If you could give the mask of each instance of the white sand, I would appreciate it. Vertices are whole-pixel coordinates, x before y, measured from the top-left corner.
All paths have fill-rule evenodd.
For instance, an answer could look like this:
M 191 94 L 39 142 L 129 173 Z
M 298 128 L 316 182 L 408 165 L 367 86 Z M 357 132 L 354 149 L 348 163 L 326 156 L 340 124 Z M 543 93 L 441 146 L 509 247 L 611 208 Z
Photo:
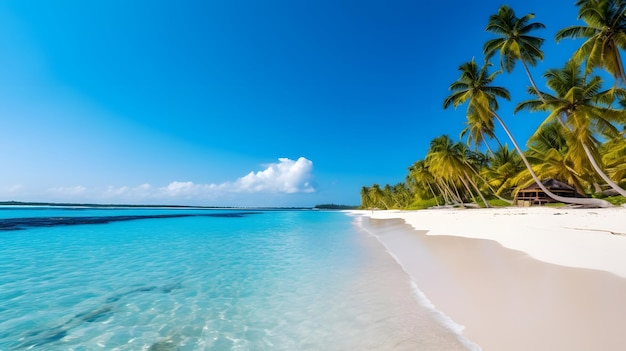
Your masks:
M 623 327 L 626 323 L 626 221 L 626 207 L 603 209 L 557 209 L 540 207 L 522 208 L 511 207 L 495 209 L 445 209 L 414 211 L 352 211 L 376 219 L 396 219 L 391 221 L 370 221 L 368 228 L 403 267 L 437 309 L 465 328 L 461 333 L 486 351 L 493 350 L 624 350 Z
M 380 219 L 400 218 L 418 230 L 426 230 L 428 235 L 446 235 L 493 240 L 508 248 L 525 252 L 535 259 L 564 266 L 602 270 L 626 278 L 626 207 L 619 207 L 604 209 L 558 209 L 542 207 L 509 207 L 494 209 L 444 209 L 413 211 L 353 211 L 357 213 Z

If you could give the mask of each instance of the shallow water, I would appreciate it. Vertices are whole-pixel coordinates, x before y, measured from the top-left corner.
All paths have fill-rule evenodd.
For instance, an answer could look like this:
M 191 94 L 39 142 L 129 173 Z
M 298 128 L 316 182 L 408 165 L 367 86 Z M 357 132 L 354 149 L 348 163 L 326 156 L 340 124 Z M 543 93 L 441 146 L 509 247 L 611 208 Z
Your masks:
M 0 231 L 0 350 L 410 350 L 464 350 L 457 334 L 441 324 L 431 310 L 421 305 L 408 276 L 374 238 L 354 224 L 355 219 L 338 212 L 306 211 L 251 211 L 144 209 L 14 209 L 0 209 L 0 227 L 18 218 L 21 226 Z

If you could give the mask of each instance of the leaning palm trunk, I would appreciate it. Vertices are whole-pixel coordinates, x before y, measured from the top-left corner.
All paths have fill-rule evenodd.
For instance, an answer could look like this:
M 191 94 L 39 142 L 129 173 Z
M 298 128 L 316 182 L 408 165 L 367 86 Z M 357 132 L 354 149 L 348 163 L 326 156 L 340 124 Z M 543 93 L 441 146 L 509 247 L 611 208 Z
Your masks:
M 435 184 L 440 192 L 446 205 L 452 203 L 445 189 L 438 183 L 440 182 L 436 182 Z
M 551 198 L 557 201 L 570 204 L 577 204 L 590 207 L 602 207 L 600 208 L 612 207 L 612 204 L 602 199 L 584 198 L 573 198 L 560 196 L 553 193 L 544 186 L 536 175 L 528 161 L 512 135 L 500 117 L 494 111 L 490 111 L 503 128 L 514 146 L 531 175 L 533 179 L 541 189 L 545 193 Z
M 485 178 L 480 175 L 477 171 L 472 168 L 471 168 L 473 172 L 479 179 L 483 181 L 483 182 L 496 197 L 501 200 L 510 204 L 513 204 L 513 200 L 508 199 L 503 197 L 499 195 L 495 189 L 493 189 L 493 188 Z
M 595 159 L 586 143 L 583 141 L 581 144 L 586 155 L 592 166 L 597 174 L 613 189 L 626 198 L 626 190 L 623 189 L 609 178 L 603 171 Z M 565 124 L 561 119 L 557 119 L 561 126 L 567 129 L 570 133 L 571 131 Z
M 482 193 L 475 183 L 467 173 L 467 172 L 464 171 L 466 177 L 479 195 L 481 199 L 485 205 L 486 208 L 490 208 L 491 207 L 487 201 L 484 197 Z
M 582 146 L 591 164 L 594 169 L 600 176 L 610 187 L 618 192 L 622 196 L 626 197 L 626 190 L 623 189 L 618 185 L 611 180 L 602 170 L 599 166 L 588 147 L 584 142 Z
M 439 204 L 436 193 L 434 191 L 430 183 L 431 182 L 426 181 L 427 184 L 430 190 L 434 197 L 435 201 L 437 205 L 438 207 L 439 205 Z
M 521 61 L 531 85 L 537 94 L 537 95 L 542 103 L 545 103 L 545 100 L 543 96 L 537 86 L 527 65 L 525 61 L 526 60 L 521 60 Z
M 486 179 L 480 175 L 481 174 L 472 168 L 471 168 L 473 172 L 489 189 L 494 195 L 495 196 L 499 199 L 510 204 L 513 204 L 513 200 L 505 198 L 499 195 L 496 190 L 492 187 Z
M 488 153 L 493 155 L 493 151 L 492 151 L 490 146 L 489 145 L 487 141 L 485 141 L 484 144 L 486 146 L 487 150 Z
M 387 210 L 391 209 L 387 204 L 384 199 L 381 198 L 380 200 L 382 205 L 383 205 L 384 209 Z
M 456 196 L 456 198 L 453 191 L 450 187 L 445 181 L 446 180 L 441 180 L 441 183 L 444 188 L 447 192 L 450 199 L 450 204 L 454 204 L 453 205 L 461 203 L 462 201 L 458 195 L 458 192 Z
M 473 202 L 477 204 L 477 202 L 475 199 L 474 195 L 469 187 L 466 180 L 460 176 L 458 176 L 459 180 L 461 181 L 464 186 L 466 191 L 468 192 L 469 196 L 472 201 Z
M 459 192 L 458 186 L 457 186 L 453 181 L 451 187 L 454 191 L 458 200 L 458 203 L 461 204 L 463 203 L 463 199 Z

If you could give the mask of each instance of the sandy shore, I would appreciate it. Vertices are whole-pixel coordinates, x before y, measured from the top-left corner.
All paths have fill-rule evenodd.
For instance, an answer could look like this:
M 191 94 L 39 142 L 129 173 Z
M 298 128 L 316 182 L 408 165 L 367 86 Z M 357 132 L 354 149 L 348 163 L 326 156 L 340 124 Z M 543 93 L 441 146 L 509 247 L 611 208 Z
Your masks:
M 463 334 L 486 350 L 622 350 L 625 344 L 624 329 L 626 322 L 626 208 L 594 209 L 558 209 L 534 207 L 527 208 L 403 211 L 353 211 L 361 215 L 365 225 L 400 263 L 436 308 L 464 327 Z

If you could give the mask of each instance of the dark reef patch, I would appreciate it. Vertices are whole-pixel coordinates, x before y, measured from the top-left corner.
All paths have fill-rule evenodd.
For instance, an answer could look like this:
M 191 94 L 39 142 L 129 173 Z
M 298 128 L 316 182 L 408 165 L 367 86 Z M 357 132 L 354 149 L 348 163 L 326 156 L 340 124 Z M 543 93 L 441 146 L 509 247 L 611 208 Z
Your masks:
M 43 217 L 21 218 L 14 218 L 0 219 L 0 231 L 9 231 L 35 227 L 45 227 L 64 226 L 77 225 L 100 224 L 105 224 L 114 222 L 129 221 L 133 220 L 150 219 L 180 218 L 187 217 L 226 217 L 239 218 L 256 212 L 233 212 L 231 213 L 192 214 L 172 214 L 150 215 L 105 216 L 63 217 Z

